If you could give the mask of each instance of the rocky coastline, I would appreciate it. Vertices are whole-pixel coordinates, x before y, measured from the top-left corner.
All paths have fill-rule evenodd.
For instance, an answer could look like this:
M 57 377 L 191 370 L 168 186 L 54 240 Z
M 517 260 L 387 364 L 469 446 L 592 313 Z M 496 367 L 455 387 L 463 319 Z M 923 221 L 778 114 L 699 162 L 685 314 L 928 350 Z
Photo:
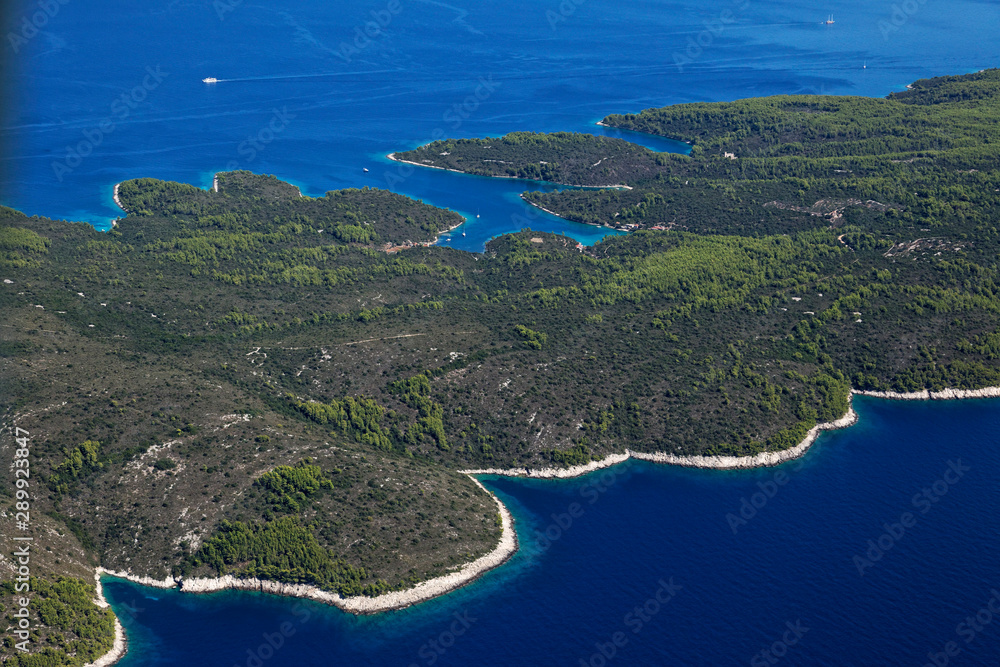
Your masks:
M 111 650 L 103 655 L 93 662 L 87 664 L 85 667 L 109 667 L 114 664 L 123 657 L 127 652 L 127 639 L 122 625 L 116 614 L 114 621 L 115 627 L 115 633 L 113 646 Z M 95 575 L 96 598 L 94 601 L 97 606 L 103 608 L 107 608 L 110 606 L 103 593 L 103 589 L 101 580 L 102 568 L 97 568 Z
M 194 593 L 205 593 L 229 589 L 252 590 L 293 597 L 301 597 L 332 605 L 350 613 L 361 614 L 371 614 L 404 608 L 441 595 L 456 589 L 476 579 L 486 572 L 504 563 L 517 551 L 518 545 L 513 518 L 509 511 L 496 496 L 489 492 L 479 481 L 474 479 L 477 485 L 495 499 L 501 519 L 502 533 L 497 547 L 487 554 L 464 566 L 458 571 L 422 582 L 409 589 L 390 592 L 374 597 L 360 596 L 346 597 L 308 585 L 283 583 L 257 579 L 245 579 L 228 576 L 213 578 L 183 579 L 179 581 L 180 591 Z
M 407 160 L 397 157 L 395 153 L 388 153 L 385 158 L 393 161 L 426 168 L 436 169 L 473 176 L 480 176 L 484 178 L 496 178 L 514 180 L 531 180 L 543 183 L 580 189 L 615 189 L 632 190 L 633 188 L 626 184 L 604 185 L 579 185 L 549 181 L 543 181 L 535 179 L 526 179 L 514 176 L 494 175 L 485 176 L 487 175 L 474 174 L 451 168 L 439 166 Z
M 799 444 L 786 450 L 771 452 L 764 452 L 751 456 L 740 457 L 734 456 L 705 456 L 701 455 L 689 456 L 659 452 L 645 453 L 628 450 L 623 454 L 612 454 L 598 461 L 593 461 L 588 464 L 566 468 L 545 468 L 531 469 L 525 468 L 464 470 L 459 472 L 472 475 L 494 475 L 536 478 L 571 478 L 624 462 L 631 458 L 665 464 L 692 467 L 716 469 L 747 469 L 760 467 L 775 466 L 802 456 L 815 441 L 821 431 L 845 428 L 855 423 L 859 417 L 850 406 L 846 415 L 835 421 L 819 424 L 813 427 Z
M 121 183 L 119 183 L 114 186 L 113 199 L 116 205 L 123 211 L 127 214 L 128 212 L 122 204 L 120 199 L 119 192 L 120 187 Z
M 292 597 L 305 598 L 335 606 L 347 612 L 358 614 L 371 614 L 403 608 L 444 594 L 465 585 L 490 570 L 506 562 L 517 550 L 518 546 L 513 517 L 504 504 L 473 477 L 474 482 L 496 502 L 501 522 L 501 538 L 496 548 L 492 551 L 451 573 L 422 582 L 405 591 L 395 591 L 374 597 L 363 596 L 343 597 L 335 593 L 304 584 L 291 584 L 253 578 L 241 578 L 230 575 L 212 578 L 166 578 L 162 580 L 101 568 L 97 568 L 97 576 L 105 575 L 125 579 L 143 585 L 161 588 L 179 588 L 182 592 L 195 593 L 206 593 L 225 590 L 250 590 Z
M 1000 387 L 988 387 L 972 390 L 944 389 L 940 391 L 921 390 L 923 391 L 902 393 L 898 392 L 888 392 L 864 390 L 853 390 L 854 394 L 893 400 L 950 400 L 959 399 L 992 398 L 1000 397 Z
M 802 456 L 815 441 L 822 431 L 841 429 L 853 425 L 859 419 L 851 405 L 846 415 L 837 420 L 819 424 L 810 429 L 805 438 L 797 445 L 782 451 L 764 452 L 751 456 L 744 457 L 728 456 L 682 456 L 666 453 L 631 453 L 632 458 L 666 464 L 690 467 L 721 469 L 747 469 L 759 467 L 775 466 Z
M 644 453 L 627 450 L 621 454 L 612 454 L 600 460 L 566 468 L 491 468 L 458 471 L 470 476 L 473 481 L 497 503 L 502 529 L 500 541 L 494 550 L 452 573 L 422 582 L 407 590 L 390 592 L 376 597 L 358 596 L 344 598 L 337 594 L 304 584 L 290 584 L 253 578 L 240 578 L 229 575 L 213 578 L 173 579 L 169 577 L 162 580 L 97 567 L 98 605 L 107 606 L 99 579 L 103 575 L 126 579 L 138 584 L 160 588 L 179 587 L 182 592 L 205 593 L 226 590 L 250 590 L 285 596 L 305 598 L 332 605 L 353 614 L 373 614 L 407 607 L 447 593 L 467 584 L 510 559 L 519 548 L 513 518 L 506 506 L 477 479 L 475 475 L 494 475 L 546 479 L 561 479 L 572 478 L 625 462 L 631 458 L 663 464 L 714 469 L 745 469 L 777 465 L 802 456 L 823 431 L 847 428 L 857 422 L 858 416 L 850 403 L 847 412 L 841 419 L 815 425 L 798 445 L 782 451 L 761 453 L 746 457 L 724 456 L 684 456 L 661 452 Z M 1000 386 L 974 390 L 946 389 L 938 392 L 926 391 L 905 393 L 852 390 L 851 394 L 894 400 L 942 400 L 1000 397 Z M 116 633 L 114 649 L 87 667 L 109 667 L 126 653 L 127 645 L 123 628 L 116 618 Z

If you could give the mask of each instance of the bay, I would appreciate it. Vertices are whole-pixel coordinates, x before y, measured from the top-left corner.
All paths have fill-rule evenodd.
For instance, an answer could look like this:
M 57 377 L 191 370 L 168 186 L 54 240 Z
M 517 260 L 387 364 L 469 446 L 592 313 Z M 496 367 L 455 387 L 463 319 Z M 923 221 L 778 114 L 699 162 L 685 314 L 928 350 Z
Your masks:
M 484 479 L 512 510 L 522 548 L 511 561 L 456 592 L 401 611 L 359 618 L 317 603 L 243 592 L 196 595 L 152 589 L 108 578 L 104 587 L 116 611 L 123 615 L 131 649 L 121 666 L 184 665 L 375 665 L 621 665 L 768 664 L 762 650 L 790 665 L 921 665 L 952 641 L 960 648 L 961 664 L 986 664 L 1000 653 L 1000 621 L 987 612 L 960 631 L 958 626 L 984 609 L 1000 586 L 1000 519 L 995 512 L 1000 479 L 1000 402 L 987 400 L 922 403 L 856 398 L 859 423 L 843 431 L 824 433 L 802 459 L 774 468 L 740 471 L 698 470 L 631 462 L 571 480 Z
M 12 73 L 7 74 L 0 201 L 28 213 L 84 221 L 104 230 L 120 213 L 111 199 L 115 182 L 147 176 L 209 186 L 215 171 L 237 168 L 276 174 L 312 196 L 343 187 L 383 187 L 464 213 L 467 233 L 441 242 L 476 252 L 494 235 L 528 226 L 595 243 L 609 231 L 562 221 L 522 205 L 521 191 L 552 186 L 406 168 L 384 157 L 438 137 L 496 136 L 515 130 L 608 132 L 594 123 L 607 114 L 685 102 L 716 101 L 771 94 L 888 94 L 921 77 L 969 72 L 997 64 L 999 6 L 977 1 L 887 3 L 834 0 L 821 7 L 800 1 L 646 0 L 637 2 L 508 0 L 299 1 L 94 1 L 63 3 L 42 29 L 14 51 Z M 860 423 L 847 431 L 825 434 L 803 460 L 775 469 L 734 472 L 687 470 L 633 463 L 587 477 L 566 481 L 484 480 L 513 509 L 524 548 L 510 562 L 459 591 L 407 610 L 358 618 L 318 604 L 241 592 L 194 596 L 107 580 L 106 591 L 128 631 L 131 650 L 121 665 L 755 664 L 767 649 L 784 665 L 924 664 L 951 640 L 962 650 L 955 663 L 983 664 L 1000 654 L 1000 624 L 959 625 L 985 607 L 999 581 L 996 513 L 1000 406 L 990 401 L 903 404 L 859 399 Z M 685 146 L 653 137 L 626 137 L 656 150 L 681 151 Z M 970 468 L 940 496 L 935 491 L 957 461 Z M 760 495 L 767 500 L 745 524 L 729 520 Z M 38 7 L 24 1 L 10 12 L 12 30 Z M 898 539 L 891 536 L 906 511 L 917 519 Z M 574 502 L 585 510 L 564 529 L 558 524 Z M 867 567 L 869 542 L 892 545 Z M 925 511 L 913 502 L 926 488 L 938 499 Z M 648 604 L 667 584 L 677 590 L 667 603 Z M 772 487 L 780 470 L 788 483 Z
M 527 227 L 564 233 L 590 245 L 611 231 L 563 221 L 525 206 L 518 197 L 522 190 L 548 187 L 517 181 L 492 181 L 391 163 L 384 156 L 441 137 L 497 136 L 515 130 L 606 132 L 594 124 L 607 114 L 685 102 L 727 100 L 758 95 L 810 93 L 884 95 L 920 77 L 973 71 L 996 63 L 999 8 L 990 2 L 913 3 L 912 14 L 894 15 L 896 5 L 837 0 L 819 9 L 804 2 L 653 0 L 623 4 L 608 0 L 445 2 L 434 0 L 350 0 L 253 3 L 245 0 L 155 1 L 96 0 L 64 3 L 34 36 L 18 44 L 6 82 L 6 117 L 0 135 L 5 147 L 0 202 L 28 213 L 88 222 L 104 230 L 121 213 L 112 201 L 113 185 L 129 178 L 154 177 L 209 187 L 215 171 L 235 168 L 270 173 L 297 184 L 309 196 L 344 187 L 383 187 L 462 212 L 471 222 L 447 243 L 476 252 L 494 235 Z M 22 0 L 9 12 L 13 31 L 38 10 L 36 2 Z M 684 150 L 676 141 L 629 136 L 656 150 Z M 822 23 L 834 11 L 835 25 Z

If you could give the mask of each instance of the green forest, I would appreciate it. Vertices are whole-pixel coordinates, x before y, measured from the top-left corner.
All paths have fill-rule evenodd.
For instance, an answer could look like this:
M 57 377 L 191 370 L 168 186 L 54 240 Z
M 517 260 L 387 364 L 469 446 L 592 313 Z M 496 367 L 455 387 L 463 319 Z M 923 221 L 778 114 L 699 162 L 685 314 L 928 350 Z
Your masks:
M 34 576 L 29 582 L 34 597 L 32 604 L 41 628 L 33 630 L 30 644 L 33 650 L 29 653 L 21 653 L 14 650 L 14 638 L 8 635 L 4 640 L 4 653 L 7 657 L 3 664 L 10 667 L 80 667 L 93 661 L 111 649 L 114 636 L 114 615 L 109 607 L 101 609 L 92 604 L 95 594 L 94 586 L 79 579 L 58 576 L 51 581 Z M 4 582 L 0 587 L 6 601 L 17 597 L 13 582 Z M 44 646 L 40 651 L 36 646 Z
M 837 227 L 850 222 L 867 232 L 892 237 L 898 228 L 960 229 L 966 233 L 996 234 L 984 213 L 996 199 L 997 88 L 1000 72 L 988 70 L 976 74 L 917 81 L 908 90 L 885 99 L 802 95 L 744 99 L 728 103 L 683 104 L 626 115 L 610 115 L 601 122 L 610 127 L 659 135 L 690 143 L 690 154 L 658 153 L 616 138 L 570 133 L 539 134 L 516 132 L 500 138 L 439 141 L 400 155 L 401 159 L 483 175 L 534 179 L 580 186 L 627 185 L 632 189 L 570 190 L 553 193 L 527 192 L 527 200 L 575 221 L 623 228 L 627 225 L 738 235 L 789 233 L 822 225 Z
M 687 141 L 691 154 L 658 154 L 620 139 L 564 133 L 444 141 L 401 155 L 416 162 L 493 176 L 535 179 L 577 186 L 523 197 L 570 219 L 634 230 L 581 250 L 572 238 L 527 230 L 493 239 L 480 255 L 422 243 L 461 220 L 457 214 L 376 189 L 346 190 L 311 199 L 273 177 L 237 172 L 219 174 L 219 192 L 148 179 L 128 180 L 118 190 L 126 214 L 110 232 L 0 208 L 0 409 L 30 434 L 36 512 L 52 523 L 48 586 L 98 565 L 158 577 L 233 574 L 307 583 L 347 595 L 375 595 L 444 573 L 494 549 L 499 535 L 497 507 L 460 469 L 568 466 L 624 451 L 745 455 L 794 447 L 812 426 L 844 415 L 851 388 L 902 391 L 1000 386 L 1000 160 L 1000 72 L 919 81 L 886 99 L 791 96 L 670 107 L 607 117 L 604 124 Z M 45 634 L 53 651 L 94 651 L 81 641 L 108 636 L 104 617 L 54 612 Z M 0 496 L 14 504 L 13 482 L 3 481 Z M 82 599 L 75 587 L 62 604 Z

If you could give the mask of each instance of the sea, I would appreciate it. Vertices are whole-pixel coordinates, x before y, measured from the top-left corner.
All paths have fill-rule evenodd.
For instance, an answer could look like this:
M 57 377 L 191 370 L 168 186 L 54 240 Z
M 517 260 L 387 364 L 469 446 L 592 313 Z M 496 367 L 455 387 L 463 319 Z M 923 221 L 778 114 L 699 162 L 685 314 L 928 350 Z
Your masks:
M 589 246 L 614 230 L 570 223 L 523 205 L 520 192 L 555 187 L 526 181 L 488 179 L 394 163 L 385 156 L 438 138 L 495 137 L 513 131 L 570 131 L 619 136 L 657 151 L 684 152 L 684 143 L 596 126 L 603 116 L 663 105 L 784 94 L 888 95 L 918 78 L 971 72 L 998 65 L 1000 4 L 973 0 L 828 1 L 764 0 L 268 0 L 35 0 L 10 3 L 3 36 L 6 61 L 0 145 L 0 203 L 34 215 L 86 222 L 104 231 L 122 214 L 111 199 L 116 182 L 147 176 L 209 187 L 215 172 L 241 168 L 275 175 L 314 197 L 339 188 L 381 187 L 462 213 L 468 222 L 438 243 L 478 253 L 496 235 L 527 228 L 565 234 Z M 632 462 L 573 480 L 482 479 L 513 511 L 522 548 L 512 560 L 456 592 L 401 611 L 360 618 L 314 603 L 240 591 L 194 596 L 108 579 L 104 589 L 128 631 L 130 651 L 120 665 L 248 666 L 279 665 L 995 665 L 1000 663 L 1000 522 L 994 510 L 1000 485 L 1000 403 L 988 400 L 904 403 L 858 398 L 859 424 L 821 437 L 804 458 L 780 467 L 747 471 L 692 470 Z
M 900 665 L 996 665 L 1000 656 L 1000 460 L 1000 405 L 997 401 L 897 402 L 862 397 L 854 399 L 860 422 L 846 430 L 824 433 L 803 458 L 777 467 L 743 471 L 689 469 L 633 461 L 569 480 L 482 479 L 513 512 L 522 549 L 507 563 L 451 594 L 400 611 L 357 617 L 319 603 L 243 591 L 193 595 L 106 578 L 104 590 L 127 630 L 130 649 L 121 667 L 172 665 L 241 666 L 302 665 L 567 665 L 750 665 L 877 666 Z

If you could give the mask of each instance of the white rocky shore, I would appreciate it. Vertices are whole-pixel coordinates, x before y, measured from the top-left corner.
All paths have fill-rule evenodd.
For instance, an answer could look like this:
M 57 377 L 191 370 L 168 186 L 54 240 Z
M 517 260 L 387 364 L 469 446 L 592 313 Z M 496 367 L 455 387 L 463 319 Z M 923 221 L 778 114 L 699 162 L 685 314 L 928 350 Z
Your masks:
M 764 452 L 756 455 L 743 457 L 731 456 L 684 456 L 661 452 L 645 453 L 628 450 L 623 454 L 614 454 L 598 461 L 593 461 L 585 465 L 563 468 L 529 469 L 525 468 L 464 470 L 460 472 L 472 475 L 485 474 L 537 478 L 571 478 L 624 462 L 630 458 L 678 466 L 720 469 L 744 469 L 777 465 L 802 456 L 813 443 L 821 431 L 845 428 L 857 422 L 857 415 L 850 406 L 847 414 L 840 419 L 814 426 L 800 443 L 794 447 L 779 452 Z
M 385 158 L 393 161 L 421 167 L 441 170 L 468 175 L 468 172 L 463 171 L 451 168 L 438 166 L 425 163 L 402 159 L 394 153 L 388 153 Z M 632 190 L 632 187 L 625 184 L 584 186 L 550 181 L 546 181 L 551 184 L 584 189 L 617 189 Z M 488 177 L 501 179 L 518 180 L 520 177 L 512 176 L 503 176 L 496 175 Z
M 630 458 L 630 452 L 622 454 L 612 454 L 599 461 L 592 461 L 588 464 L 564 468 L 512 468 L 502 469 L 496 468 L 463 470 L 458 472 L 470 475 L 496 475 L 535 478 L 571 478 L 624 462 Z
M 665 453 L 642 453 L 632 452 L 631 456 L 638 459 L 680 466 L 721 469 L 744 469 L 777 465 L 802 456 L 815 441 L 821 431 L 840 429 L 853 425 L 858 418 L 851 405 L 846 415 L 838 420 L 819 424 L 810 429 L 804 439 L 797 445 L 785 450 L 774 452 L 764 452 L 751 456 L 742 457 L 732 456 L 681 456 Z
M 422 582 L 407 590 L 387 593 L 375 597 L 359 596 L 344 598 L 336 594 L 307 585 L 286 584 L 256 579 L 243 579 L 231 577 L 190 579 L 180 580 L 181 591 L 200 593 L 229 589 L 253 590 L 295 597 L 302 597 L 330 604 L 349 612 L 359 614 L 369 614 L 407 607 L 449 592 L 466 584 L 505 562 L 516 552 L 518 544 L 512 516 L 505 506 L 477 480 L 473 480 L 481 489 L 492 496 L 497 504 L 502 522 L 502 535 L 497 548 L 453 573 Z
M 114 186 L 113 199 L 115 203 L 120 209 L 126 213 L 128 213 L 127 209 L 125 209 L 121 202 L 119 195 L 119 191 L 121 183 L 119 183 Z
M 171 577 L 167 577 L 161 580 L 145 576 L 134 575 L 130 572 L 125 572 L 110 570 L 99 566 L 96 571 L 98 576 L 105 575 L 125 579 L 144 586 L 166 589 L 178 587 L 177 581 Z
M 972 390 L 945 389 L 937 392 L 927 390 L 906 393 L 854 390 L 855 394 L 894 400 L 944 400 L 978 398 L 993 398 L 1000 397 L 1000 387 L 987 387 L 982 389 Z
M 93 662 L 84 666 L 86 667 L 109 667 L 122 658 L 127 652 L 127 641 L 124 629 L 116 615 L 115 617 L 115 636 L 112 649 L 107 653 L 103 655 Z M 102 608 L 106 608 L 110 606 L 103 594 L 103 589 L 100 577 L 103 571 L 100 567 L 95 573 L 95 581 L 97 597 L 94 601 L 97 606 Z
M 292 597 L 301 597 L 336 606 L 345 611 L 358 614 L 369 614 L 403 608 L 442 595 L 466 584 L 505 562 L 517 551 L 518 544 L 512 515 L 497 497 L 491 493 L 477 480 L 472 480 L 485 492 L 490 494 L 497 504 L 501 520 L 502 531 L 500 541 L 494 550 L 454 572 L 422 582 L 407 590 L 387 593 L 375 597 L 359 596 L 344 598 L 337 594 L 304 584 L 289 584 L 266 580 L 234 577 L 230 575 L 214 578 L 170 579 L 160 580 L 98 568 L 98 573 L 125 579 L 144 585 L 165 588 L 179 587 L 182 592 L 205 593 L 231 589 L 258 591 Z
M 461 587 L 508 560 L 517 550 L 518 544 L 512 515 L 499 499 L 485 488 L 474 475 L 497 475 L 536 478 L 571 478 L 625 462 L 630 458 L 672 465 L 718 469 L 742 469 L 777 465 L 802 456 L 824 430 L 842 429 L 854 424 L 859 418 L 850 404 L 848 411 L 842 418 L 814 426 L 797 446 L 778 452 L 766 452 L 746 457 L 722 456 L 681 456 L 662 452 L 646 453 L 627 451 L 623 454 L 612 454 L 601 460 L 567 468 L 523 468 L 462 470 L 484 491 L 495 499 L 502 521 L 502 534 L 497 548 L 453 573 L 422 582 L 407 590 L 388 593 L 375 597 L 359 596 L 345 598 L 313 586 L 227 576 L 214 578 L 174 579 L 168 577 L 162 580 L 97 567 L 97 588 L 100 606 L 107 606 L 100 583 L 101 574 L 125 579 L 144 585 L 162 588 L 180 587 L 183 592 L 204 593 L 232 589 L 257 591 L 292 597 L 301 597 L 333 605 L 349 613 L 368 614 L 403 608 L 441 595 Z M 937 400 L 1000 397 L 1000 386 L 975 390 L 946 389 L 938 392 L 927 391 L 907 393 L 864 391 L 853 390 L 850 394 L 897 400 Z M 114 649 L 87 667 L 109 667 L 125 654 L 127 647 L 124 631 L 117 619 Z

